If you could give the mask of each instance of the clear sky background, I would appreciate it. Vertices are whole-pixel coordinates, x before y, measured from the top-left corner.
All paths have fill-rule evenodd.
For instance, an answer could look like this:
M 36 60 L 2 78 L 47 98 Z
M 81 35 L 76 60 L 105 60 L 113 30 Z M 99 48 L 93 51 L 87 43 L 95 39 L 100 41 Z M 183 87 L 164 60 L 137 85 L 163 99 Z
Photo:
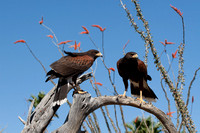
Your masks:
M 82 30 L 81 26 L 86 26 L 90 32 L 90 35 L 101 49 L 101 32 L 96 28 L 90 26 L 96 24 L 106 28 L 105 32 L 105 61 L 108 67 L 112 67 L 116 69 L 116 61 L 123 56 L 123 45 L 129 40 L 131 41 L 126 48 L 126 52 L 130 51 L 134 51 L 138 53 L 140 59 L 144 61 L 144 42 L 131 26 L 125 12 L 121 6 L 119 0 L 67 0 L 61 0 L 57 1 L 49 0 L 37 0 L 33 1 L 21 0 L 16 1 L 12 0 L 1 1 L 0 8 L 0 38 L 1 42 L 0 57 L 0 82 L 1 86 L 0 101 L 1 106 L 0 113 L 0 128 L 6 128 L 4 132 L 11 133 L 20 132 L 23 128 L 23 124 L 17 119 L 20 115 L 25 121 L 27 115 L 29 104 L 27 101 L 31 94 L 37 95 L 39 91 L 47 92 L 54 86 L 50 83 L 45 83 L 45 73 L 40 65 L 32 56 L 24 44 L 20 43 L 14 44 L 15 40 L 23 39 L 27 42 L 35 54 L 41 61 L 48 71 L 50 70 L 49 65 L 53 62 L 61 57 L 56 47 L 48 36 L 50 32 L 39 24 L 42 16 L 44 17 L 44 24 L 50 27 L 55 33 L 59 42 L 69 40 L 75 40 L 81 43 L 81 50 L 86 51 L 89 49 L 95 48 L 87 35 L 79 35 Z M 180 9 L 184 16 L 186 33 L 186 45 L 184 53 L 185 64 L 184 65 L 186 84 L 183 92 L 184 100 L 186 100 L 186 94 L 190 82 L 196 69 L 200 66 L 200 59 L 199 44 L 200 30 L 199 26 L 200 22 L 200 8 L 199 10 L 200 1 L 194 0 L 191 2 L 184 0 L 178 0 L 174 1 L 170 0 L 148 0 L 140 2 L 144 17 L 149 23 L 155 46 L 160 56 L 164 47 L 159 41 L 167 40 L 176 44 L 166 47 L 171 60 L 171 53 L 175 52 L 182 40 L 182 30 L 181 19 L 175 11 L 171 9 L 170 4 Z M 149 84 L 160 100 L 153 104 L 167 113 L 167 103 L 160 85 L 160 75 L 155 66 L 151 53 L 150 51 L 148 63 L 148 72 L 151 76 L 153 80 Z M 108 92 L 104 87 L 100 87 L 102 95 L 112 95 L 113 89 L 108 79 L 107 72 L 100 59 L 97 59 L 97 68 L 96 75 L 97 81 L 101 83 L 110 90 Z M 199 103 L 200 99 L 199 94 L 199 74 L 192 87 L 191 96 L 194 96 L 194 102 L 192 116 L 198 130 L 200 130 L 199 115 L 200 108 Z M 53 122 L 49 125 L 48 130 L 52 131 L 58 127 L 61 126 L 67 115 L 69 109 L 66 103 L 58 110 L 59 119 L 55 118 Z M 135 117 L 143 115 L 148 116 L 149 114 L 136 108 L 128 107 L 124 107 L 126 122 L 131 122 Z M 115 76 L 115 84 L 119 93 L 123 93 L 124 86 L 120 77 L 116 71 Z M 86 90 L 93 96 L 95 96 L 95 92 L 89 84 L 89 80 L 81 85 L 82 89 Z M 123 1 L 128 5 L 129 9 L 138 22 L 135 10 L 133 3 Z M 178 57 L 173 62 L 172 67 L 176 77 L 178 68 Z M 167 88 L 172 107 L 171 111 L 176 111 L 171 94 Z M 163 60 L 163 66 L 169 67 L 166 55 L 163 55 L 161 59 Z M 107 131 L 104 124 L 104 120 L 98 117 L 103 131 Z M 176 123 L 176 112 L 171 119 Z M 110 112 L 113 119 L 113 109 L 110 105 Z M 75 51 L 71 48 L 65 47 L 67 51 Z M 119 121 L 122 131 L 124 131 L 121 120 Z M 72 101 L 71 92 L 67 98 Z M 101 116 L 100 111 L 96 110 L 97 114 Z M 189 105 L 189 110 L 191 110 L 191 101 Z M 130 97 L 130 88 L 127 94 Z M 118 118 L 121 117 L 118 110 Z M 170 73 L 172 81 L 173 77 Z

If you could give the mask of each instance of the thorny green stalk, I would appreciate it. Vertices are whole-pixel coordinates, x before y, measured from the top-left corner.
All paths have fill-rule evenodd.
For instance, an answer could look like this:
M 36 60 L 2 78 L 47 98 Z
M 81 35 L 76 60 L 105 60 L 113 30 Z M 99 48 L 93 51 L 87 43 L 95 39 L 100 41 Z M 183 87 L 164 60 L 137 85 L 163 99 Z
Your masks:
M 170 89 L 173 93 L 173 96 L 178 106 L 182 116 L 182 120 L 183 119 L 185 123 L 187 128 L 190 132 L 194 132 L 196 130 L 190 115 L 189 116 L 189 112 L 187 106 L 185 106 L 185 102 L 183 100 L 182 95 L 178 90 L 174 88 L 173 84 L 169 77 L 169 76 L 166 72 L 164 67 L 163 67 L 159 58 L 157 55 L 156 49 L 154 48 L 153 43 L 153 39 L 152 41 L 151 36 L 152 35 L 148 34 L 147 33 L 148 37 L 153 55 L 154 55 L 154 58 L 156 61 L 157 66 L 163 75 L 164 79 L 165 77 L 166 84 L 167 82 Z M 182 86 L 184 84 L 184 80 L 182 77 L 181 82 Z M 135 6 L 139 5 L 136 0 L 134 0 L 135 4 Z M 183 62 L 181 68 L 182 73 L 184 73 L 183 68 Z M 185 37 L 183 35 L 183 42 L 185 42 Z M 137 12 L 141 12 L 141 10 L 137 10 Z M 184 30 L 184 22 L 183 24 L 183 32 Z M 183 45 L 183 51 L 184 49 L 185 43 Z M 182 18 L 182 23 L 183 21 L 183 16 Z M 145 26 L 145 28 L 147 27 L 149 26 Z M 183 33 L 184 35 L 184 32 Z
M 90 40 L 97 49 L 99 50 L 99 49 L 96 44 L 93 40 L 89 34 L 88 35 L 88 36 Z
M 125 4 L 123 4 L 122 0 L 120 0 L 120 2 L 123 8 L 126 12 L 127 13 L 127 17 L 128 17 L 131 23 L 131 27 L 132 25 L 135 29 L 137 33 L 138 32 L 141 36 L 141 38 L 145 38 L 145 36 L 144 31 L 138 30 L 139 28 L 134 20 L 134 19 L 131 14 L 129 10 L 127 9 Z
M 146 34 L 150 34 L 150 30 L 149 29 L 148 23 L 144 18 L 140 9 L 141 9 L 139 4 L 135 3 L 137 2 L 133 0 L 130 1 L 135 2 L 133 3 L 138 5 L 137 7 L 136 5 L 136 10 L 140 10 L 140 12 L 137 12 L 137 15 L 139 18 L 143 23 L 146 29 Z M 147 39 L 145 39 L 145 57 L 143 58 L 145 58 L 144 62 L 147 67 L 148 58 L 149 48 L 150 48 L 149 43 Z
M 110 116 L 107 106 L 105 106 L 105 109 L 108 117 L 112 125 L 112 126 L 116 133 L 117 133 L 117 130 L 113 121 L 111 117 Z M 97 85 L 95 84 L 94 85 L 92 81 L 91 80 L 92 87 L 93 87 L 95 91 L 97 96 L 101 96 L 101 94 Z M 110 129 L 107 118 L 105 117 L 107 116 L 104 116 L 105 120 L 108 127 L 108 129 L 111 133 Z M 92 70 L 92 74 L 94 81 L 95 82 L 96 82 L 96 79 L 94 74 Z M 104 115 L 105 115 L 105 113 L 102 107 L 100 108 L 103 114 Z
M 196 78 L 197 74 L 197 73 L 200 69 L 200 66 L 195 72 L 193 77 L 191 81 L 188 89 L 188 91 L 187 95 L 188 93 L 187 98 L 186 105 L 187 107 L 189 103 L 190 93 L 192 85 Z
M 185 29 L 183 16 L 181 16 L 182 21 L 183 35 L 183 43 L 179 45 L 178 54 L 179 52 L 179 68 L 178 75 L 177 88 L 178 90 L 178 86 L 179 82 L 181 82 L 180 91 L 182 94 L 183 86 L 185 85 L 184 81 L 185 83 L 184 75 L 184 71 L 183 67 L 184 63 L 183 54 L 185 46 Z
M 190 93 L 192 85 L 196 78 L 197 73 L 200 69 L 200 66 L 195 72 L 193 78 L 190 83 L 188 90 L 187 97 L 186 105 L 187 107 L 189 103 Z M 183 121 L 182 120 L 180 127 L 179 128 L 179 132 L 181 130 L 183 125 Z M 192 105 L 191 107 L 191 111 L 190 116 L 192 112 Z M 193 103 L 192 104 L 193 106 Z
M 121 133 L 121 131 L 119 127 L 117 116 L 116 109 L 116 105 L 114 105 L 114 110 L 116 122 L 117 127 L 119 131 L 119 133 Z
M 95 130 L 92 123 L 93 123 L 90 115 L 89 114 L 87 118 L 88 120 L 89 127 L 92 133 L 95 133 Z
M 44 70 L 46 74 L 47 72 L 47 71 L 41 61 L 38 59 L 30 48 L 28 44 L 25 42 L 25 44 L 32 55 L 39 63 L 42 67 Z
M 113 127 L 116 133 L 118 132 L 113 120 L 112 119 L 110 116 L 109 110 L 108 109 L 106 105 L 105 107 L 107 115 L 110 120 Z
M 127 43 L 123 46 L 123 55 L 125 55 L 126 54 L 125 49 L 128 44 L 130 41 L 128 39 Z
M 185 82 L 183 65 L 184 63 L 183 54 L 185 46 L 185 29 L 183 16 L 181 16 L 182 21 L 183 35 L 183 43 L 180 44 L 178 48 L 179 58 L 179 66 L 178 75 L 176 87 L 180 92 L 181 94 L 183 89 L 185 89 L 182 87 L 186 84 L 183 82 Z M 179 132 L 182 128 L 183 127 L 181 126 L 186 124 L 183 122 L 183 118 L 182 121 L 180 125 Z M 181 83 L 180 90 L 178 86 L 179 84 L 180 81 Z M 190 94 L 190 88 L 188 91 L 188 94 Z M 187 107 L 187 102 L 186 105 Z
M 183 89 L 185 89 L 182 87 L 186 84 L 183 83 L 185 82 L 184 75 L 183 65 L 184 63 L 183 55 L 185 44 L 180 44 L 178 48 L 179 58 L 179 64 L 178 77 L 176 87 L 180 92 L 181 94 Z M 178 86 L 181 81 L 181 83 L 180 90 Z
M 172 112 L 171 111 L 170 101 L 167 95 L 167 93 L 164 87 L 162 81 L 163 81 L 163 77 L 161 80 L 161 86 L 165 95 L 166 100 L 167 98 L 168 106 L 168 112 Z M 170 117 L 169 116 L 169 118 L 170 118 Z
M 113 82 L 111 78 L 111 76 L 109 70 L 109 69 L 106 65 L 104 60 L 103 59 L 102 57 L 101 59 L 105 67 L 108 71 L 109 78 L 110 82 L 112 85 L 114 89 L 114 91 L 118 96 L 118 93 L 116 89 L 116 87 Z M 122 119 L 123 124 L 126 132 L 128 132 L 125 121 L 124 116 L 123 109 L 121 105 L 119 105 Z M 116 114 L 116 110 L 114 110 L 115 112 Z M 115 119 L 117 120 L 116 116 Z
M 106 57 L 102 58 L 101 59 L 105 67 L 108 71 L 109 79 L 114 89 L 116 94 L 118 94 L 115 86 L 111 78 L 111 76 L 109 72 L 109 69 L 106 65 L 104 59 Z M 127 133 L 127 129 L 126 124 L 124 118 L 123 110 L 121 105 L 119 105 L 122 118 L 122 120 L 124 127 Z M 100 93 L 100 92 L 96 84 L 95 87 L 92 85 L 95 90 L 95 92 L 97 93 L 97 97 Z M 96 48 L 99 49 L 96 44 L 93 40 L 89 34 L 88 35 L 88 36 L 91 41 Z M 113 127 L 116 132 L 117 132 L 116 128 L 114 124 L 114 123 L 110 117 L 109 118 Z M 102 47 L 104 53 L 104 40 L 102 40 Z M 118 117 L 115 117 L 117 125 L 118 125 L 117 118 Z M 102 31 L 102 39 L 104 38 L 103 34 L 104 35 Z M 104 112 L 102 108 L 102 110 L 103 116 L 105 112 Z M 109 130 L 109 126 L 107 122 L 106 123 Z M 109 112 L 107 112 L 108 117 L 109 116 Z M 93 77 L 95 81 L 95 77 L 93 75 Z M 114 110 L 116 114 L 116 110 L 114 108 Z M 104 117 L 106 121 L 106 117 L 104 115 Z M 104 107 L 107 108 L 107 106 Z
M 47 74 L 47 70 L 46 69 L 42 63 L 36 56 L 31 49 L 27 43 L 25 41 L 25 44 L 32 55 L 39 63 L 42 67 L 46 74 Z M 52 84 L 56 85 L 54 81 L 53 80 L 49 80 L 53 83 Z
M 114 89 L 114 92 L 118 95 L 115 85 L 112 79 L 111 78 L 110 71 L 109 73 L 109 68 L 107 67 L 103 58 L 101 58 L 103 63 L 105 67 L 108 71 L 108 74 L 110 82 L 112 85 Z M 122 118 L 122 119 L 124 126 L 124 127 L 127 132 L 127 127 L 125 126 L 125 122 L 124 118 L 123 109 L 121 105 L 119 105 Z M 116 107 L 114 104 L 114 108 L 115 118 L 116 124 L 119 131 L 120 133 L 121 131 L 118 124 L 117 116 L 116 113 L 117 115 L 116 111 Z
M 176 84 L 176 81 L 174 72 L 172 68 L 172 64 L 174 59 L 173 57 L 171 63 L 170 60 L 169 56 L 167 52 L 167 50 L 165 50 L 165 54 L 166 53 L 169 65 L 169 67 L 167 71 L 167 74 L 170 70 L 170 68 L 174 79 L 174 83 Z
M 92 115 L 94 119 L 97 130 L 98 133 L 102 133 L 101 132 L 98 122 L 96 114 L 93 112 L 92 111 Z
M 148 58 L 149 48 L 150 48 L 148 44 L 150 44 L 146 42 L 145 45 L 145 54 L 144 58 L 145 58 L 144 62 L 147 67 L 148 65 Z
M 64 56 L 63 52 L 61 51 L 59 45 L 58 44 L 58 40 L 55 34 L 52 29 L 47 26 L 43 24 L 41 24 L 41 25 L 50 31 L 53 35 L 56 41 L 56 43 L 54 43 L 57 47 L 62 56 Z
M 147 35 L 150 34 L 149 26 L 148 23 L 144 18 L 142 14 L 141 9 L 139 4 L 136 3 L 138 2 L 134 0 L 135 1 L 131 0 L 133 3 L 134 1 L 135 6 L 136 4 L 139 6 L 136 6 L 136 10 L 139 11 L 137 10 L 141 10 L 138 12 L 137 13 L 137 15 L 143 23 L 144 26 L 146 30 L 146 33 Z M 148 57 L 149 50 L 150 48 L 148 39 L 144 39 L 145 41 L 145 58 L 144 62 L 146 65 L 147 67 Z
M 85 131 L 88 132 L 86 126 L 85 127 L 84 123 L 82 123 L 82 126 Z
M 92 130 L 92 128 L 88 121 L 85 119 L 84 121 L 87 125 L 91 132 L 92 133 L 93 133 Z
M 92 119 L 91 115 L 88 115 L 88 118 L 91 122 L 93 128 L 96 133 L 97 131 L 97 127 L 96 129 L 95 123 Z
M 108 123 L 108 121 L 106 117 L 105 112 L 101 106 L 100 109 L 102 113 L 106 124 L 109 132 L 111 132 L 110 127 Z M 96 87 L 98 86 L 94 86 L 94 85 L 91 79 L 90 78 L 90 82 L 92 86 L 92 87 L 95 91 L 96 95 L 99 96 L 99 93 Z M 92 74 L 94 75 L 94 72 L 93 74 L 93 70 L 91 67 L 92 71 Z M 95 80 L 95 77 L 93 76 L 93 77 Z
M 146 21 L 144 23 L 145 26 L 144 26 L 147 31 L 147 36 L 143 36 L 143 34 L 141 35 L 141 32 L 138 32 L 138 26 L 137 26 L 125 5 L 121 2 L 122 4 L 122 6 L 125 10 L 129 19 L 136 31 L 137 32 L 139 33 L 144 40 L 148 40 L 150 45 L 151 51 L 153 55 L 155 61 L 153 62 L 157 65 L 156 66 L 161 73 L 162 75 L 169 87 L 171 92 L 172 92 L 172 96 L 173 96 L 175 101 L 176 101 L 182 117 L 189 132 L 195 132 L 196 130 L 195 126 L 192 120 L 187 107 L 185 104 L 185 102 L 183 100 L 182 94 L 174 87 L 173 83 L 170 78 L 167 72 L 163 66 L 159 57 L 157 53 L 157 51 L 155 47 L 151 36 L 150 31 L 148 24 L 148 22 L 144 19 L 142 20 Z M 137 11 L 140 16 L 141 14 L 141 18 L 144 18 L 141 12 L 140 6 L 136 0 L 134 0 L 134 3 Z

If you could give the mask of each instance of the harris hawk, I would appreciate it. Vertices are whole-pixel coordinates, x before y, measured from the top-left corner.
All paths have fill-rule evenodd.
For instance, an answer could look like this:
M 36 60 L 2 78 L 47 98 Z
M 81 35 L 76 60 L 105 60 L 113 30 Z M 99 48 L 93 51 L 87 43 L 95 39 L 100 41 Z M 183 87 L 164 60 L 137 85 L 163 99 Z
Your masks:
M 150 102 L 152 101 L 156 101 L 157 97 L 150 87 L 148 86 L 147 81 L 147 80 L 151 80 L 151 77 L 147 74 L 147 70 L 146 66 L 143 61 L 141 61 L 138 57 L 137 53 L 133 52 L 128 52 L 124 57 L 118 60 L 117 65 L 118 72 L 121 77 L 122 77 L 125 88 L 124 94 L 122 96 L 126 97 L 126 94 L 128 86 L 128 80 L 130 81 L 131 87 L 131 94 L 136 97 L 139 97 L 137 98 L 140 102 L 140 103 L 144 102 L 143 99 L 143 98 L 148 101 Z
M 74 87 L 76 87 L 76 81 L 78 77 L 79 76 L 87 70 L 93 65 L 93 63 L 97 57 L 102 57 L 102 54 L 98 51 L 93 49 L 86 52 L 78 53 L 76 53 L 68 52 L 64 51 L 67 56 L 64 56 L 50 65 L 51 69 L 47 74 L 48 77 L 47 78 L 45 82 L 47 82 L 52 79 L 59 78 L 57 86 L 56 91 L 61 90 L 60 95 L 64 95 L 62 96 L 57 96 L 63 98 L 57 98 L 57 100 L 63 99 L 66 98 L 66 91 L 67 90 L 63 89 L 67 87 L 65 86 L 70 84 Z M 77 90 L 79 94 L 80 93 L 86 93 L 81 90 Z

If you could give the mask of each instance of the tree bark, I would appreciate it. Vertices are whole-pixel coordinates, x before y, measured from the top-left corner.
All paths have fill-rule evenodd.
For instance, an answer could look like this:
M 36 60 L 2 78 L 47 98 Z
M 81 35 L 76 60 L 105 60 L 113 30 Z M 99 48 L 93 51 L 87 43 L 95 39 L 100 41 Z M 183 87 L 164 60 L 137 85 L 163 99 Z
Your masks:
M 84 120 L 90 113 L 103 106 L 108 105 L 123 105 L 130 106 L 134 107 L 139 108 L 148 112 L 152 114 L 158 118 L 169 133 L 177 133 L 177 131 L 173 123 L 172 122 L 164 112 L 154 106 L 154 105 L 147 103 L 140 104 L 139 101 L 134 99 L 130 97 L 125 98 L 120 96 L 101 96 L 93 98 L 92 99 L 91 95 L 88 93 L 84 94 L 75 94 L 74 96 L 73 103 L 70 109 L 67 120 L 63 125 L 53 132 L 54 133 L 64 133 L 62 132 L 76 133 L 79 131 L 82 124 Z
M 44 132 L 44 131 L 49 124 L 52 118 L 60 106 L 61 105 L 55 104 L 54 103 L 55 99 L 58 99 L 56 98 L 55 98 L 58 92 L 56 90 L 56 86 L 49 91 L 38 105 L 34 111 L 27 116 L 27 118 L 28 118 L 24 128 L 21 133 L 40 133 Z M 76 82 L 78 83 L 76 84 L 80 84 L 91 77 L 91 73 L 87 73 L 79 77 Z M 65 97 L 66 97 L 68 93 L 72 88 L 71 84 L 70 86 L 66 85 L 65 91 L 66 95 Z M 61 92 L 62 94 L 62 91 Z

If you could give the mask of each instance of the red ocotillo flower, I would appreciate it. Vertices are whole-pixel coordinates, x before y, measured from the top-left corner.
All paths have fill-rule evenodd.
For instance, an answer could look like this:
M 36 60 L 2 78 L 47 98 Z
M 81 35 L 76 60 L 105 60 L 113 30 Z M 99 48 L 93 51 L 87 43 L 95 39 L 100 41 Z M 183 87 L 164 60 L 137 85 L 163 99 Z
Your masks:
M 75 40 L 74 49 L 75 51 L 77 48 L 77 44 Z
M 26 41 L 24 40 L 18 40 L 14 42 L 15 44 L 18 43 L 26 43 Z
M 39 24 L 43 24 L 43 15 L 40 22 L 39 20 Z
M 170 117 L 174 117 L 171 115 L 176 112 L 174 111 L 175 112 L 170 112 L 166 114 L 170 116 Z
M 170 42 L 165 43 L 168 44 L 174 44 L 176 43 Z
M 89 34 L 89 32 L 86 27 L 82 26 L 82 28 L 86 31 L 84 31 L 79 34 Z
M 175 7 L 171 5 L 170 5 L 172 9 L 174 9 L 182 18 L 183 13 L 181 13 L 181 11 Z
M 80 48 L 80 42 L 77 44 L 75 40 L 75 44 L 68 47 L 70 48 L 74 47 L 74 50 L 77 50 L 77 48 Z
M 98 82 L 93 83 L 101 86 L 103 85 L 103 84 L 99 82 Z
M 192 96 L 192 104 L 194 101 L 194 96 Z
M 176 50 L 175 53 L 172 53 L 172 57 L 175 58 L 176 58 L 176 55 L 178 50 Z
M 80 43 L 81 45 L 80 41 L 77 46 L 79 49 L 80 47 Z
M 109 70 L 115 71 L 115 69 L 111 67 L 110 66 Z
M 134 121 L 134 123 L 136 123 L 138 119 L 138 115 Z
M 170 44 L 174 44 L 176 43 L 170 42 L 168 42 L 165 38 L 165 45 Z
M 47 35 L 47 37 L 49 37 L 53 39 L 53 36 L 51 35 Z
M 92 27 L 96 27 L 100 29 L 101 32 L 102 30 L 102 32 L 107 28 L 102 28 L 101 26 L 97 25 L 92 25 Z
M 65 44 L 71 42 L 72 42 L 72 40 L 68 40 L 66 41 L 61 42 L 57 45 Z
M 165 46 L 167 45 L 164 43 L 164 42 L 158 41 Z

